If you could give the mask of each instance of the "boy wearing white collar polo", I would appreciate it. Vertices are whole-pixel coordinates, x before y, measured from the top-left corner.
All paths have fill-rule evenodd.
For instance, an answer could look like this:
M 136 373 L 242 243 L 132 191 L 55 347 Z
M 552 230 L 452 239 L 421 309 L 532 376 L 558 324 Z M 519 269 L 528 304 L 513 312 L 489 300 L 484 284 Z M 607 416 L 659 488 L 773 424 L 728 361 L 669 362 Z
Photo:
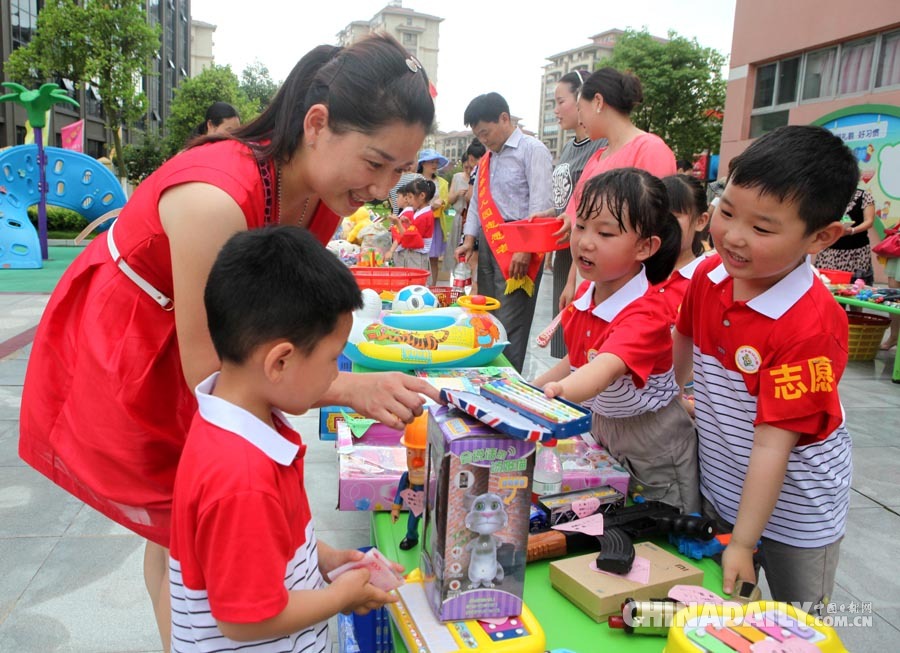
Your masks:
M 847 361 L 847 316 L 809 267 L 808 257 L 828 247 L 844 232 L 840 219 L 859 175 L 855 158 L 839 138 L 819 127 L 789 126 L 765 134 L 731 162 L 728 181 L 710 225 L 717 252 L 696 269 L 676 324 L 675 363 L 679 383 L 688 378 L 693 364 L 696 420 L 699 434 L 700 479 L 705 513 L 733 527 L 731 542 L 722 557 L 724 591 L 731 594 L 736 580 L 756 581 L 753 551 L 761 537 L 761 562 L 774 599 L 819 608 L 829 601 L 849 506 L 851 447 L 837 388 Z
M 337 375 L 337 360 L 346 342 L 355 309 L 361 306 L 360 292 L 350 271 L 305 230 L 290 226 L 239 232 L 224 245 L 209 275 L 204 297 L 210 334 L 221 362 L 221 370 L 203 381 L 196 390 L 199 407 L 186 440 L 175 481 L 170 554 L 170 584 L 172 612 L 172 651 L 238 650 L 251 644 L 254 651 L 331 651 L 326 620 L 339 612 L 368 611 L 396 599 L 370 584 L 368 569 L 348 570 L 328 586 L 323 579 L 331 570 L 364 556 L 357 550 L 336 550 L 317 540 L 304 484 L 304 445 L 281 411 L 299 415 L 316 405 Z

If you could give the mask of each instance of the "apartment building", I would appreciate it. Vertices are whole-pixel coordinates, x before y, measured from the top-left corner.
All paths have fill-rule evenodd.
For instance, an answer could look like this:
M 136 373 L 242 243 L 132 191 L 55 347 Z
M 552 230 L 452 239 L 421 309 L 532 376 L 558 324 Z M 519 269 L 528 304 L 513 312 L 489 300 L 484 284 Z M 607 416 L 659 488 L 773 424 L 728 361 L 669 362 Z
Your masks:
M 438 89 L 438 70 L 439 28 L 442 18 L 418 12 L 402 6 L 401 0 L 393 0 L 370 19 L 351 22 L 337 35 L 338 45 L 347 46 L 374 32 L 388 33 L 395 38 L 414 56 L 419 60 L 424 67 L 432 84 Z
M 148 98 L 148 110 L 139 127 L 157 132 L 164 122 L 177 85 L 190 74 L 191 67 L 191 37 L 190 0 L 146 0 L 145 6 L 149 23 L 161 26 L 160 49 L 153 63 L 153 74 L 143 77 L 142 88 Z M 107 155 L 113 137 L 107 134 L 102 116 L 102 99 L 96 86 L 88 84 L 85 88 L 77 88 L 70 80 L 60 79 L 56 82 L 80 103 L 80 107 L 76 108 L 68 104 L 55 104 L 49 126 L 51 132 L 49 144 L 61 145 L 61 128 L 84 118 L 84 152 L 96 158 Z M 5 62 L 14 49 L 29 43 L 36 29 L 38 13 L 44 5 L 44 0 L 0 0 L 0 55 Z M 24 109 L 15 102 L 0 103 L 0 148 L 23 143 L 26 134 Z M 123 127 L 123 140 L 130 143 L 132 134 L 130 129 Z M 0 75 L 0 81 L 7 81 L 4 75 Z
M 554 114 L 555 100 L 555 88 L 561 77 L 572 70 L 594 70 L 599 62 L 611 54 L 617 38 L 624 31 L 613 29 L 591 36 L 589 44 L 548 56 L 549 63 L 545 65 L 541 85 L 541 101 L 538 126 L 538 138 L 549 148 L 555 160 L 559 155 L 565 143 L 573 136 L 573 132 L 566 132 L 561 129 Z

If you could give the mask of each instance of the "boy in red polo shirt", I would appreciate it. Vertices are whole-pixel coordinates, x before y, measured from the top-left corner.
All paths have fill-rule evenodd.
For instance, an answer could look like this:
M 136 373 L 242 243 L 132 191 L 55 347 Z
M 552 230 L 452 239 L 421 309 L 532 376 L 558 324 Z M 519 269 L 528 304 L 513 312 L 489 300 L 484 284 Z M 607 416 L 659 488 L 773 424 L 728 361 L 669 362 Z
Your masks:
M 304 483 L 304 445 L 280 410 L 299 415 L 313 407 L 337 376 L 337 358 L 345 345 L 355 309 L 361 306 L 361 295 L 351 272 L 304 230 L 291 226 L 239 232 L 224 245 L 209 275 L 204 298 L 209 329 L 222 369 L 197 386 L 198 409 L 186 441 L 175 480 L 170 549 L 170 580 L 173 652 L 246 650 L 249 645 L 254 651 L 331 651 L 326 620 L 340 612 L 368 611 L 396 599 L 369 583 L 369 571 L 361 568 L 343 573 L 329 586 L 322 580 L 331 570 L 364 556 L 357 550 L 337 550 L 316 539 Z
M 701 484 L 705 512 L 733 527 L 732 538 L 722 557 L 724 592 L 731 593 L 737 579 L 756 581 L 753 551 L 761 537 L 761 561 L 774 599 L 818 607 L 829 601 L 848 510 L 851 473 L 851 446 L 838 393 L 838 383 L 846 364 L 848 330 L 846 314 L 812 272 L 808 257 L 826 248 L 844 233 L 840 219 L 858 180 L 857 160 L 841 140 L 823 128 L 791 125 L 765 134 L 731 162 L 728 181 L 710 225 L 718 254 L 702 262 L 694 274 L 676 324 L 675 359 L 679 382 L 687 378 L 693 363 Z

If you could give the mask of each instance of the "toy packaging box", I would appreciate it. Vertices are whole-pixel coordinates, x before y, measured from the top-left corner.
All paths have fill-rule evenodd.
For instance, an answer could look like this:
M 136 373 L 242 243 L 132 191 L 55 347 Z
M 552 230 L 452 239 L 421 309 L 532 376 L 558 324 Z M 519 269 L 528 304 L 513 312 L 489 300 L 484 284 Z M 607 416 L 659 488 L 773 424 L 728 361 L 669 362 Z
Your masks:
M 442 621 L 516 616 L 521 614 L 535 447 L 534 443 L 505 436 L 455 408 L 443 406 L 431 411 L 428 427 L 429 450 L 427 467 L 426 504 L 421 561 L 426 594 L 436 617 Z
M 627 576 L 597 571 L 590 567 L 597 557 L 597 552 L 550 562 L 549 574 L 551 585 L 593 619 L 598 622 L 605 622 L 611 614 L 621 614 L 621 606 L 626 599 L 647 600 L 665 596 L 674 585 L 701 585 L 704 572 L 675 555 L 650 542 L 635 543 L 635 567 L 639 566 L 637 560 L 642 559 L 647 562 L 643 578 L 636 578 L 641 574 L 635 569 Z
M 563 468 L 562 491 L 571 491 L 603 486 L 609 486 L 627 496 L 630 477 L 628 471 L 599 444 L 577 437 L 557 441 L 557 448 Z

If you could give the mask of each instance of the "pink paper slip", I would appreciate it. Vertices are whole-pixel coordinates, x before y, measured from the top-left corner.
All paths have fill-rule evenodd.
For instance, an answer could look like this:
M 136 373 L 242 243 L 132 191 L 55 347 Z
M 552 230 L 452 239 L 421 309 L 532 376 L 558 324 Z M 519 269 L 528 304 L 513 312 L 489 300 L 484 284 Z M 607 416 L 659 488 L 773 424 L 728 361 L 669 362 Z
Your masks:
M 603 515 L 598 513 L 584 518 L 558 524 L 551 527 L 555 530 L 583 533 L 587 535 L 600 536 L 603 534 Z
M 337 577 L 349 570 L 365 567 L 371 572 L 369 582 L 383 591 L 389 592 L 406 583 L 404 577 L 392 569 L 390 561 L 377 549 L 373 548 L 367 551 L 362 560 L 346 563 L 331 571 L 328 575 L 329 580 L 333 582 Z

